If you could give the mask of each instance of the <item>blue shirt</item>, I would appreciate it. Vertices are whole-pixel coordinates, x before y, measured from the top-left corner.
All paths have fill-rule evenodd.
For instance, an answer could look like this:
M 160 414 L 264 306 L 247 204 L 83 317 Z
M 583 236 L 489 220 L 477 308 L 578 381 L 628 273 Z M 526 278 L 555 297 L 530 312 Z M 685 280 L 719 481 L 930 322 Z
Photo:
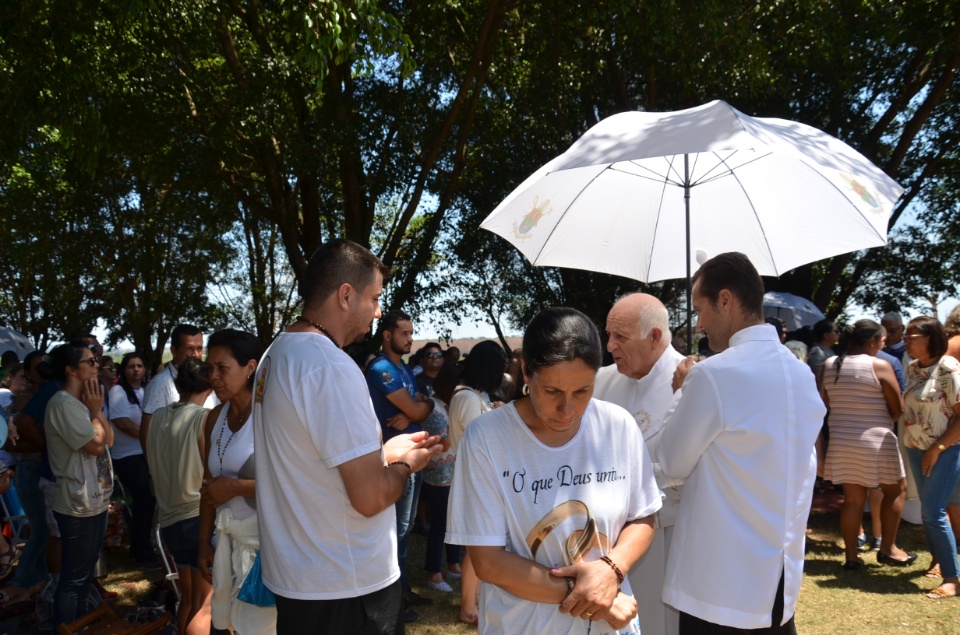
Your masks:
M 21 412 L 25 413 L 31 417 L 39 424 L 41 432 L 44 432 L 44 425 L 46 406 L 53 396 L 64 387 L 62 383 L 56 380 L 49 380 L 40 387 L 23 408 Z M 55 483 L 55 478 L 50 467 L 46 451 L 45 450 L 42 454 L 41 476 Z
M 895 356 L 888 353 L 883 350 L 878 350 L 877 354 L 877 358 L 881 359 L 890 363 L 894 370 L 900 388 L 901 394 L 905 389 L 905 380 L 902 365 L 900 361 Z
M 375 412 L 382 429 L 384 441 L 400 434 L 418 432 L 422 429 L 419 423 L 413 421 L 403 432 L 386 426 L 388 419 L 401 412 L 386 396 L 392 393 L 405 388 L 413 398 L 417 391 L 417 384 L 414 376 L 409 366 L 401 361 L 399 365 L 394 364 L 382 353 L 372 361 L 366 372 L 366 380 Z

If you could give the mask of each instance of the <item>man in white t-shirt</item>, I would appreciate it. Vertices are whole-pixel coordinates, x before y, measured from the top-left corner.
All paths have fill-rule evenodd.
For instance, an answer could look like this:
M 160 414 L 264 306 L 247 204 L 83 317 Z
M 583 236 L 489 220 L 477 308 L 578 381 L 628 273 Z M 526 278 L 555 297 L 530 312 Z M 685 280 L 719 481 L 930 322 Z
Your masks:
M 439 438 L 420 433 L 398 435 L 382 445 L 381 432 L 362 371 L 341 348 L 361 338 L 380 314 L 379 301 L 386 267 L 367 249 L 347 240 L 330 240 L 310 258 L 302 283 L 303 314 L 275 339 L 258 366 L 254 398 L 256 492 L 263 583 L 277 595 L 277 633 L 403 633 L 394 502 L 402 496 L 409 477 L 426 466 L 430 457 L 440 451 Z
M 667 309 L 655 296 L 635 292 L 616 301 L 607 318 L 608 349 L 616 364 L 599 369 L 593 397 L 614 403 L 626 409 L 634 416 L 650 455 L 654 457 L 664 418 L 674 398 L 672 383 L 675 370 L 684 357 L 673 348 Z M 682 480 L 669 479 L 661 472 L 659 464 L 653 463 L 657 486 L 666 494 L 663 506 L 657 514 L 654 540 L 644 556 L 627 574 L 638 605 L 639 622 L 643 632 L 677 635 L 679 626 L 679 613 L 672 607 L 663 603 L 661 597 L 666 567 L 666 560 L 680 503 Z
M 694 365 L 686 360 L 678 367 L 681 374 L 687 371 L 679 400 L 666 419 L 655 457 L 666 476 L 686 479 L 668 560 L 662 599 L 680 611 L 680 633 L 686 635 L 754 632 L 765 635 L 795 635 L 794 614 L 803 571 L 805 532 L 816 471 L 814 444 L 826 411 L 811 373 L 781 342 L 777 333 L 763 322 L 763 282 L 745 254 L 727 252 L 704 262 L 693 278 L 692 301 L 699 323 L 717 354 Z
M 202 359 L 203 349 L 203 335 L 198 327 L 188 324 L 180 324 L 172 330 L 170 350 L 173 357 L 166 365 L 146 386 L 143 399 L 139 438 L 142 449 L 146 454 L 146 441 L 152 415 L 158 409 L 179 401 L 180 397 L 174 383 L 177 373 L 177 369 L 187 357 Z M 217 405 L 212 394 L 205 406 L 211 408 Z

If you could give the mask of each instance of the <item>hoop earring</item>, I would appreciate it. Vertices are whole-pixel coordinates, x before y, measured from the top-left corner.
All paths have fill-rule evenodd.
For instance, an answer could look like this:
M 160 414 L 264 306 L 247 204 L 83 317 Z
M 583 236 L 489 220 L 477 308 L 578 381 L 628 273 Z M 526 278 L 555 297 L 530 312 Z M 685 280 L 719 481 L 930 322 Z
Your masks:
M 521 392 L 523 396 L 529 396 L 529 386 L 525 383 L 522 387 Z

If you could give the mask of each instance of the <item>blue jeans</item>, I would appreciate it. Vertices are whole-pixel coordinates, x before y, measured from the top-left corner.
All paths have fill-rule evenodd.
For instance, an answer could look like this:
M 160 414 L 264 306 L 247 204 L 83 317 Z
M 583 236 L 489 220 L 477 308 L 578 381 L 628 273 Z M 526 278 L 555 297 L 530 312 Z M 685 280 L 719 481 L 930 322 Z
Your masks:
M 395 503 L 397 522 L 398 554 L 398 561 L 400 572 L 400 579 L 403 592 L 406 593 L 411 589 L 406 574 L 407 544 L 407 538 L 414 525 L 422 482 L 422 474 L 414 473 L 410 477 L 406 486 L 406 494 Z
M 923 476 L 921 462 L 925 451 L 907 447 L 908 456 L 915 479 L 921 505 L 921 514 L 928 544 L 931 552 L 939 561 L 943 578 L 958 578 L 957 545 L 946 512 L 946 507 L 960 478 L 960 446 L 953 445 L 941 452 L 929 476 Z
M 95 566 L 100 556 L 106 527 L 107 511 L 91 517 L 77 517 L 61 514 L 55 511 L 54 516 L 57 522 L 62 541 L 62 570 L 55 593 L 54 606 L 54 617 L 56 625 L 72 622 L 100 606 L 100 593 L 92 583 Z
M 47 526 L 44 497 L 39 488 L 39 481 L 41 473 L 41 460 L 32 458 L 22 458 L 17 465 L 14 484 L 30 526 L 30 535 L 22 551 L 15 575 L 9 585 L 19 588 L 28 588 L 48 578 L 45 553 L 49 534 Z

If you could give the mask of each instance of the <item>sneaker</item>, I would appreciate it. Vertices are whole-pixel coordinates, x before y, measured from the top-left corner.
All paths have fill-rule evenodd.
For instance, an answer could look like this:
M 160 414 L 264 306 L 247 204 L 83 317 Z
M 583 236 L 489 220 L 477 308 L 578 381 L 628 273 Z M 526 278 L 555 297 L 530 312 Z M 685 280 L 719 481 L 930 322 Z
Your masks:
M 445 581 L 441 579 L 439 582 L 434 582 L 430 580 L 427 580 L 427 586 L 431 589 L 437 591 L 446 593 L 453 592 L 453 588 Z
M 408 609 L 404 612 L 403 619 L 405 623 L 413 623 L 418 621 L 422 618 L 420 615 L 411 609 Z
M 857 538 L 858 546 L 858 550 L 870 549 L 868 548 L 869 543 L 867 537 L 865 533 L 861 533 Z
M 433 604 L 433 600 L 416 594 L 411 590 L 404 595 L 404 601 L 409 606 L 427 606 Z
M 872 542 L 872 549 L 878 551 L 880 550 L 882 540 L 881 537 L 875 537 Z

